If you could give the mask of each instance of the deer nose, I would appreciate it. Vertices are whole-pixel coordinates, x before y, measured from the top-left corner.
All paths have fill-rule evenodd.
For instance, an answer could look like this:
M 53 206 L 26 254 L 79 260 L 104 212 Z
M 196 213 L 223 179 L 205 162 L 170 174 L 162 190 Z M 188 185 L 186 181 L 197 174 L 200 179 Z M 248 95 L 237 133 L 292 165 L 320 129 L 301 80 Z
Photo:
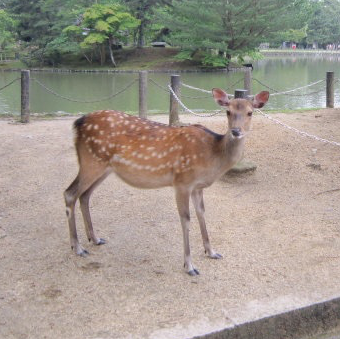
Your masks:
M 235 128 L 231 129 L 231 132 L 234 137 L 239 137 L 241 134 L 241 129 L 239 128 Z

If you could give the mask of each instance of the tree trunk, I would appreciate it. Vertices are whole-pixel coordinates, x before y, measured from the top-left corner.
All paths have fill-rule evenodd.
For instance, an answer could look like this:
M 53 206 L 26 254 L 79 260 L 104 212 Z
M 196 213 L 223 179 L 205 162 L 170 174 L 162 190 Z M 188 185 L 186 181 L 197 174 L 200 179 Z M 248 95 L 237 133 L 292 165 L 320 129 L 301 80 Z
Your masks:
M 89 57 L 89 55 L 88 57 L 86 53 L 83 53 L 84 56 L 89 63 L 90 64 L 92 64 L 92 58 Z
M 138 29 L 138 37 L 137 48 L 143 48 L 144 46 L 144 36 L 145 22 L 146 21 L 142 20 L 140 25 Z
M 100 55 L 100 65 L 103 66 L 105 64 L 106 58 L 105 44 L 101 44 L 103 45 L 100 45 L 99 49 Z
M 109 48 L 110 58 L 112 63 L 114 67 L 116 67 L 116 63 L 114 59 L 112 47 L 112 37 L 109 37 Z

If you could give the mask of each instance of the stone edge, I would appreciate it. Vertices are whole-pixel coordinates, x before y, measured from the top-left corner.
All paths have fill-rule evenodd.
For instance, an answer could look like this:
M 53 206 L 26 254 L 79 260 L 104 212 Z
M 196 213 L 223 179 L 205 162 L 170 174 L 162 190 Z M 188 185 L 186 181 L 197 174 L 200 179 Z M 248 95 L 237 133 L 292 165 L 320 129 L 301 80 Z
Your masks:
M 312 335 L 322 334 L 335 328 L 340 325 L 340 297 L 307 306 L 257 320 L 236 325 L 222 330 L 201 336 L 196 336 L 190 339 L 294 339 L 303 338 Z

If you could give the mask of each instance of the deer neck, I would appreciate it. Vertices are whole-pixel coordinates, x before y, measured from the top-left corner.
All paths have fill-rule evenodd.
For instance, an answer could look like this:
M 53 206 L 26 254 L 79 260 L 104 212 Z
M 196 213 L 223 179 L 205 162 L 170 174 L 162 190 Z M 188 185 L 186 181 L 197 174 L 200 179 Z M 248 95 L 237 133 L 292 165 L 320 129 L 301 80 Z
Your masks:
M 226 170 L 230 169 L 232 167 L 239 161 L 240 161 L 243 155 L 244 150 L 245 138 L 233 138 L 230 132 L 231 131 L 228 131 L 221 141 L 220 149 L 222 154 L 221 153 L 222 166 L 226 168 Z

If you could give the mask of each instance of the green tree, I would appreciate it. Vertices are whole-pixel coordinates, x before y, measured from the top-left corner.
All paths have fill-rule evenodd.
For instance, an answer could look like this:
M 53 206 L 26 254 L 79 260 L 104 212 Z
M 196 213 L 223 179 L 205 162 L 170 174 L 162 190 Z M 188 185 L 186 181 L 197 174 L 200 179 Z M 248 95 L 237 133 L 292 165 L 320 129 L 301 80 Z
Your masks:
M 3 51 L 8 51 L 12 49 L 13 49 L 15 42 L 15 32 L 14 34 L 16 23 L 6 11 L 2 9 L 0 9 L 0 52 Z
M 246 0 L 241 2 L 237 0 L 188 0 L 184 1 L 174 0 L 171 6 L 159 12 L 160 19 L 172 32 L 169 40 L 171 44 L 179 46 L 186 52 L 181 54 L 189 59 L 198 51 L 204 54 L 203 63 L 217 65 L 226 65 L 232 57 L 242 57 L 255 51 L 261 42 L 264 42 L 273 37 L 276 33 L 289 28 L 299 29 L 305 25 L 306 19 L 302 20 L 301 12 L 308 6 L 309 0 Z
M 113 47 L 127 40 L 130 29 L 134 29 L 139 25 L 139 21 L 126 11 L 125 7 L 117 4 L 107 5 L 95 4 L 86 10 L 83 15 L 83 19 L 80 25 L 72 25 L 67 27 L 64 32 L 71 34 L 78 39 L 82 39 L 80 46 L 85 49 L 92 47 L 99 47 L 101 65 L 105 64 L 106 50 L 106 46 L 108 47 L 111 61 L 114 66 L 116 66 L 113 53 Z
M 49 62 L 54 62 L 59 57 L 61 44 L 58 45 L 58 41 L 62 40 L 62 29 L 69 25 L 76 22 L 80 12 L 84 12 L 86 7 L 93 4 L 94 0 L 38 0 L 34 1 L 28 0 L 3 0 L 2 4 L 11 14 L 17 22 L 16 31 L 18 38 L 21 42 L 23 48 L 27 47 L 29 54 L 27 61 L 38 60 L 42 63 Z
M 137 47 L 140 48 L 144 47 L 145 41 L 146 30 L 154 27 L 155 18 L 154 17 L 154 11 L 161 6 L 170 5 L 172 0 L 122 0 L 130 9 L 136 18 L 140 20 L 140 23 L 137 30 Z
M 313 18 L 308 25 L 307 38 L 308 43 L 317 43 L 324 47 L 328 44 L 334 44 L 332 43 L 340 44 L 340 26 L 339 22 L 340 14 L 340 0 L 324 0 L 316 3 L 316 7 Z

